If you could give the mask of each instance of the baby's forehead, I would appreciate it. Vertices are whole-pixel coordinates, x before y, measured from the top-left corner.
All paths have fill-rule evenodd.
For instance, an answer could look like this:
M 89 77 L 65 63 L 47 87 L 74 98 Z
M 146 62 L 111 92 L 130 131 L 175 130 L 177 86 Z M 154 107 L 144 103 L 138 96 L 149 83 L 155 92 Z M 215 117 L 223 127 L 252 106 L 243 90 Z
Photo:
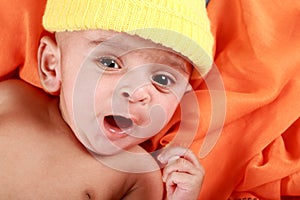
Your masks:
M 173 55 L 176 57 L 181 57 L 181 55 L 175 51 L 170 48 L 166 47 L 161 44 L 156 43 L 152 41 L 149 39 L 145 39 L 136 35 L 132 35 L 124 32 L 116 32 L 110 31 L 100 30 L 98 35 L 95 31 L 95 36 L 90 39 L 97 44 L 95 45 L 99 44 L 117 48 L 130 51 L 135 50 L 148 50 L 146 51 L 152 50 L 163 51 L 167 54 Z
M 65 32 L 56 33 L 58 40 L 64 42 L 69 41 L 73 43 L 75 41 L 86 41 L 90 45 L 95 46 L 100 45 L 112 48 L 116 50 L 129 51 L 141 51 L 143 50 L 148 51 L 155 50 L 159 53 L 163 52 L 174 58 L 188 60 L 185 56 L 182 55 L 170 48 L 164 46 L 160 44 L 152 42 L 151 40 L 142 38 L 136 35 L 132 35 L 124 32 L 119 33 L 121 32 L 102 30 L 87 30 L 83 31 L 79 31 Z
M 124 32 L 119 33 L 121 32 L 102 30 L 89 30 L 85 31 L 79 31 L 63 33 L 60 33 L 61 40 L 64 42 L 69 40 L 71 44 L 80 41 L 86 44 L 83 45 L 95 50 L 92 51 L 96 54 L 100 52 L 105 52 L 109 54 L 113 54 L 117 57 L 120 57 L 128 55 L 133 55 L 149 59 L 149 61 L 152 59 L 156 59 L 157 62 L 168 62 L 169 65 L 182 65 L 183 69 L 187 67 L 186 65 L 190 65 L 188 59 L 170 48 L 164 46 L 160 44 L 155 43 L 151 40 L 142 38 L 136 35 L 132 35 Z M 71 40 L 68 38 L 73 38 Z
M 164 46 L 160 44 L 155 43 L 151 40 L 142 38 L 136 35 L 132 35 L 122 32 L 124 33 L 101 31 L 97 38 L 93 38 L 92 41 L 96 45 L 103 46 L 103 48 L 113 49 L 116 52 L 120 52 L 120 54 L 124 54 L 131 53 L 139 54 L 142 56 L 156 56 L 162 59 L 167 59 L 171 62 L 185 63 L 189 61 L 183 56 L 172 49 Z

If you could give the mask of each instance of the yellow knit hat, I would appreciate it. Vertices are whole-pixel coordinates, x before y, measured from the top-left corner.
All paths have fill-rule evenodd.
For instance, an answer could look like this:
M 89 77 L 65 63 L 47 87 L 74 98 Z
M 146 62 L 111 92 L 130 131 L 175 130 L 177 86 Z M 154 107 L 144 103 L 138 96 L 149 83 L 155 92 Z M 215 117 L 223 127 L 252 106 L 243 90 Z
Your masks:
M 112 30 L 136 35 L 171 48 L 189 59 L 202 75 L 206 74 L 212 66 L 212 58 L 213 38 L 210 29 L 210 25 L 205 6 L 205 0 L 48 0 L 43 19 L 43 25 L 45 29 L 51 32 L 55 32 L 81 30 L 97 29 Z

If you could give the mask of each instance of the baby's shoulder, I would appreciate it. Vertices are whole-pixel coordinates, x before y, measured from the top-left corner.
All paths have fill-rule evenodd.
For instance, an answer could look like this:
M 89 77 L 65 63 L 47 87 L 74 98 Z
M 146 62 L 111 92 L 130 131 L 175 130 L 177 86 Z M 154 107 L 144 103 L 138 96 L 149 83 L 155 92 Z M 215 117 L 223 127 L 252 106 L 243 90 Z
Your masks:
M 1 124 L 0 129 L 8 128 L 12 128 L 29 127 L 30 125 L 39 124 L 44 121 L 50 123 L 50 121 L 47 113 L 50 108 L 50 105 L 54 105 L 53 100 L 44 92 L 40 89 L 25 82 L 21 80 L 8 80 L 0 82 L 0 116 Z
M 5 107 L 3 105 L 8 102 L 12 101 L 13 100 L 17 97 L 18 97 L 18 92 L 20 88 L 21 88 L 23 84 L 18 80 L 8 80 L 0 82 L 0 103 L 1 107 Z
M 38 90 L 38 89 L 33 86 L 26 83 L 24 81 L 15 79 L 10 79 L 12 80 L 8 80 L 0 82 L 0 115 L 4 110 L 8 111 L 12 111 L 13 110 L 23 108 L 21 107 L 26 108 L 27 104 L 32 104 L 36 102 L 40 97 Z

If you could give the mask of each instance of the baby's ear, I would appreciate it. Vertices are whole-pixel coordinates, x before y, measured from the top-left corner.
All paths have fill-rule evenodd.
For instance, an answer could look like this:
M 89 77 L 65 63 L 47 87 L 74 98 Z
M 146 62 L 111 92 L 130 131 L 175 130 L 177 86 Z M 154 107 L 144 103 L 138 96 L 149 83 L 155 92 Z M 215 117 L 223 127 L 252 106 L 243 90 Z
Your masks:
M 58 95 L 60 91 L 61 83 L 60 62 L 60 50 L 57 45 L 50 37 L 46 36 L 45 36 L 41 38 L 40 43 L 38 50 L 38 69 L 41 83 L 45 91 L 49 93 L 54 95 Z

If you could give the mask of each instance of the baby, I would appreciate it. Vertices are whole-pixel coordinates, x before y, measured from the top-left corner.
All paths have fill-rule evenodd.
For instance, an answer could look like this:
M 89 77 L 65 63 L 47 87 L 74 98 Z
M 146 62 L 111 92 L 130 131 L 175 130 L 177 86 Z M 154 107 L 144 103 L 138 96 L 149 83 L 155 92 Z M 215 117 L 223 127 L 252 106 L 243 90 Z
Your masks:
M 99 0 L 87 1 L 74 0 L 66 2 L 58 0 L 48 0 L 43 21 L 45 29 L 56 34 L 53 38 L 43 37 L 39 45 L 38 58 L 40 79 L 44 89 L 50 96 L 35 88 L 19 81 L 11 80 L 0 84 L 1 121 L 0 132 L 0 156 L 2 160 L 0 167 L 0 198 L 11 199 L 157 199 L 190 200 L 197 199 L 201 188 L 204 172 L 197 158 L 191 151 L 179 146 L 172 146 L 164 150 L 157 158 L 163 166 L 163 179 L 167 193 L 163 196 L 163 186 L 159 167 L 153 158 L 138 145 L 155 135 L 168 123 L 184 95 L 192 90 L 188 80 L 197 73 L 195 69 L 203 76 L 210 70 L 212 41 L 205 9 L 205 2 L 176 0 L 172 1 L 103 1 Z

